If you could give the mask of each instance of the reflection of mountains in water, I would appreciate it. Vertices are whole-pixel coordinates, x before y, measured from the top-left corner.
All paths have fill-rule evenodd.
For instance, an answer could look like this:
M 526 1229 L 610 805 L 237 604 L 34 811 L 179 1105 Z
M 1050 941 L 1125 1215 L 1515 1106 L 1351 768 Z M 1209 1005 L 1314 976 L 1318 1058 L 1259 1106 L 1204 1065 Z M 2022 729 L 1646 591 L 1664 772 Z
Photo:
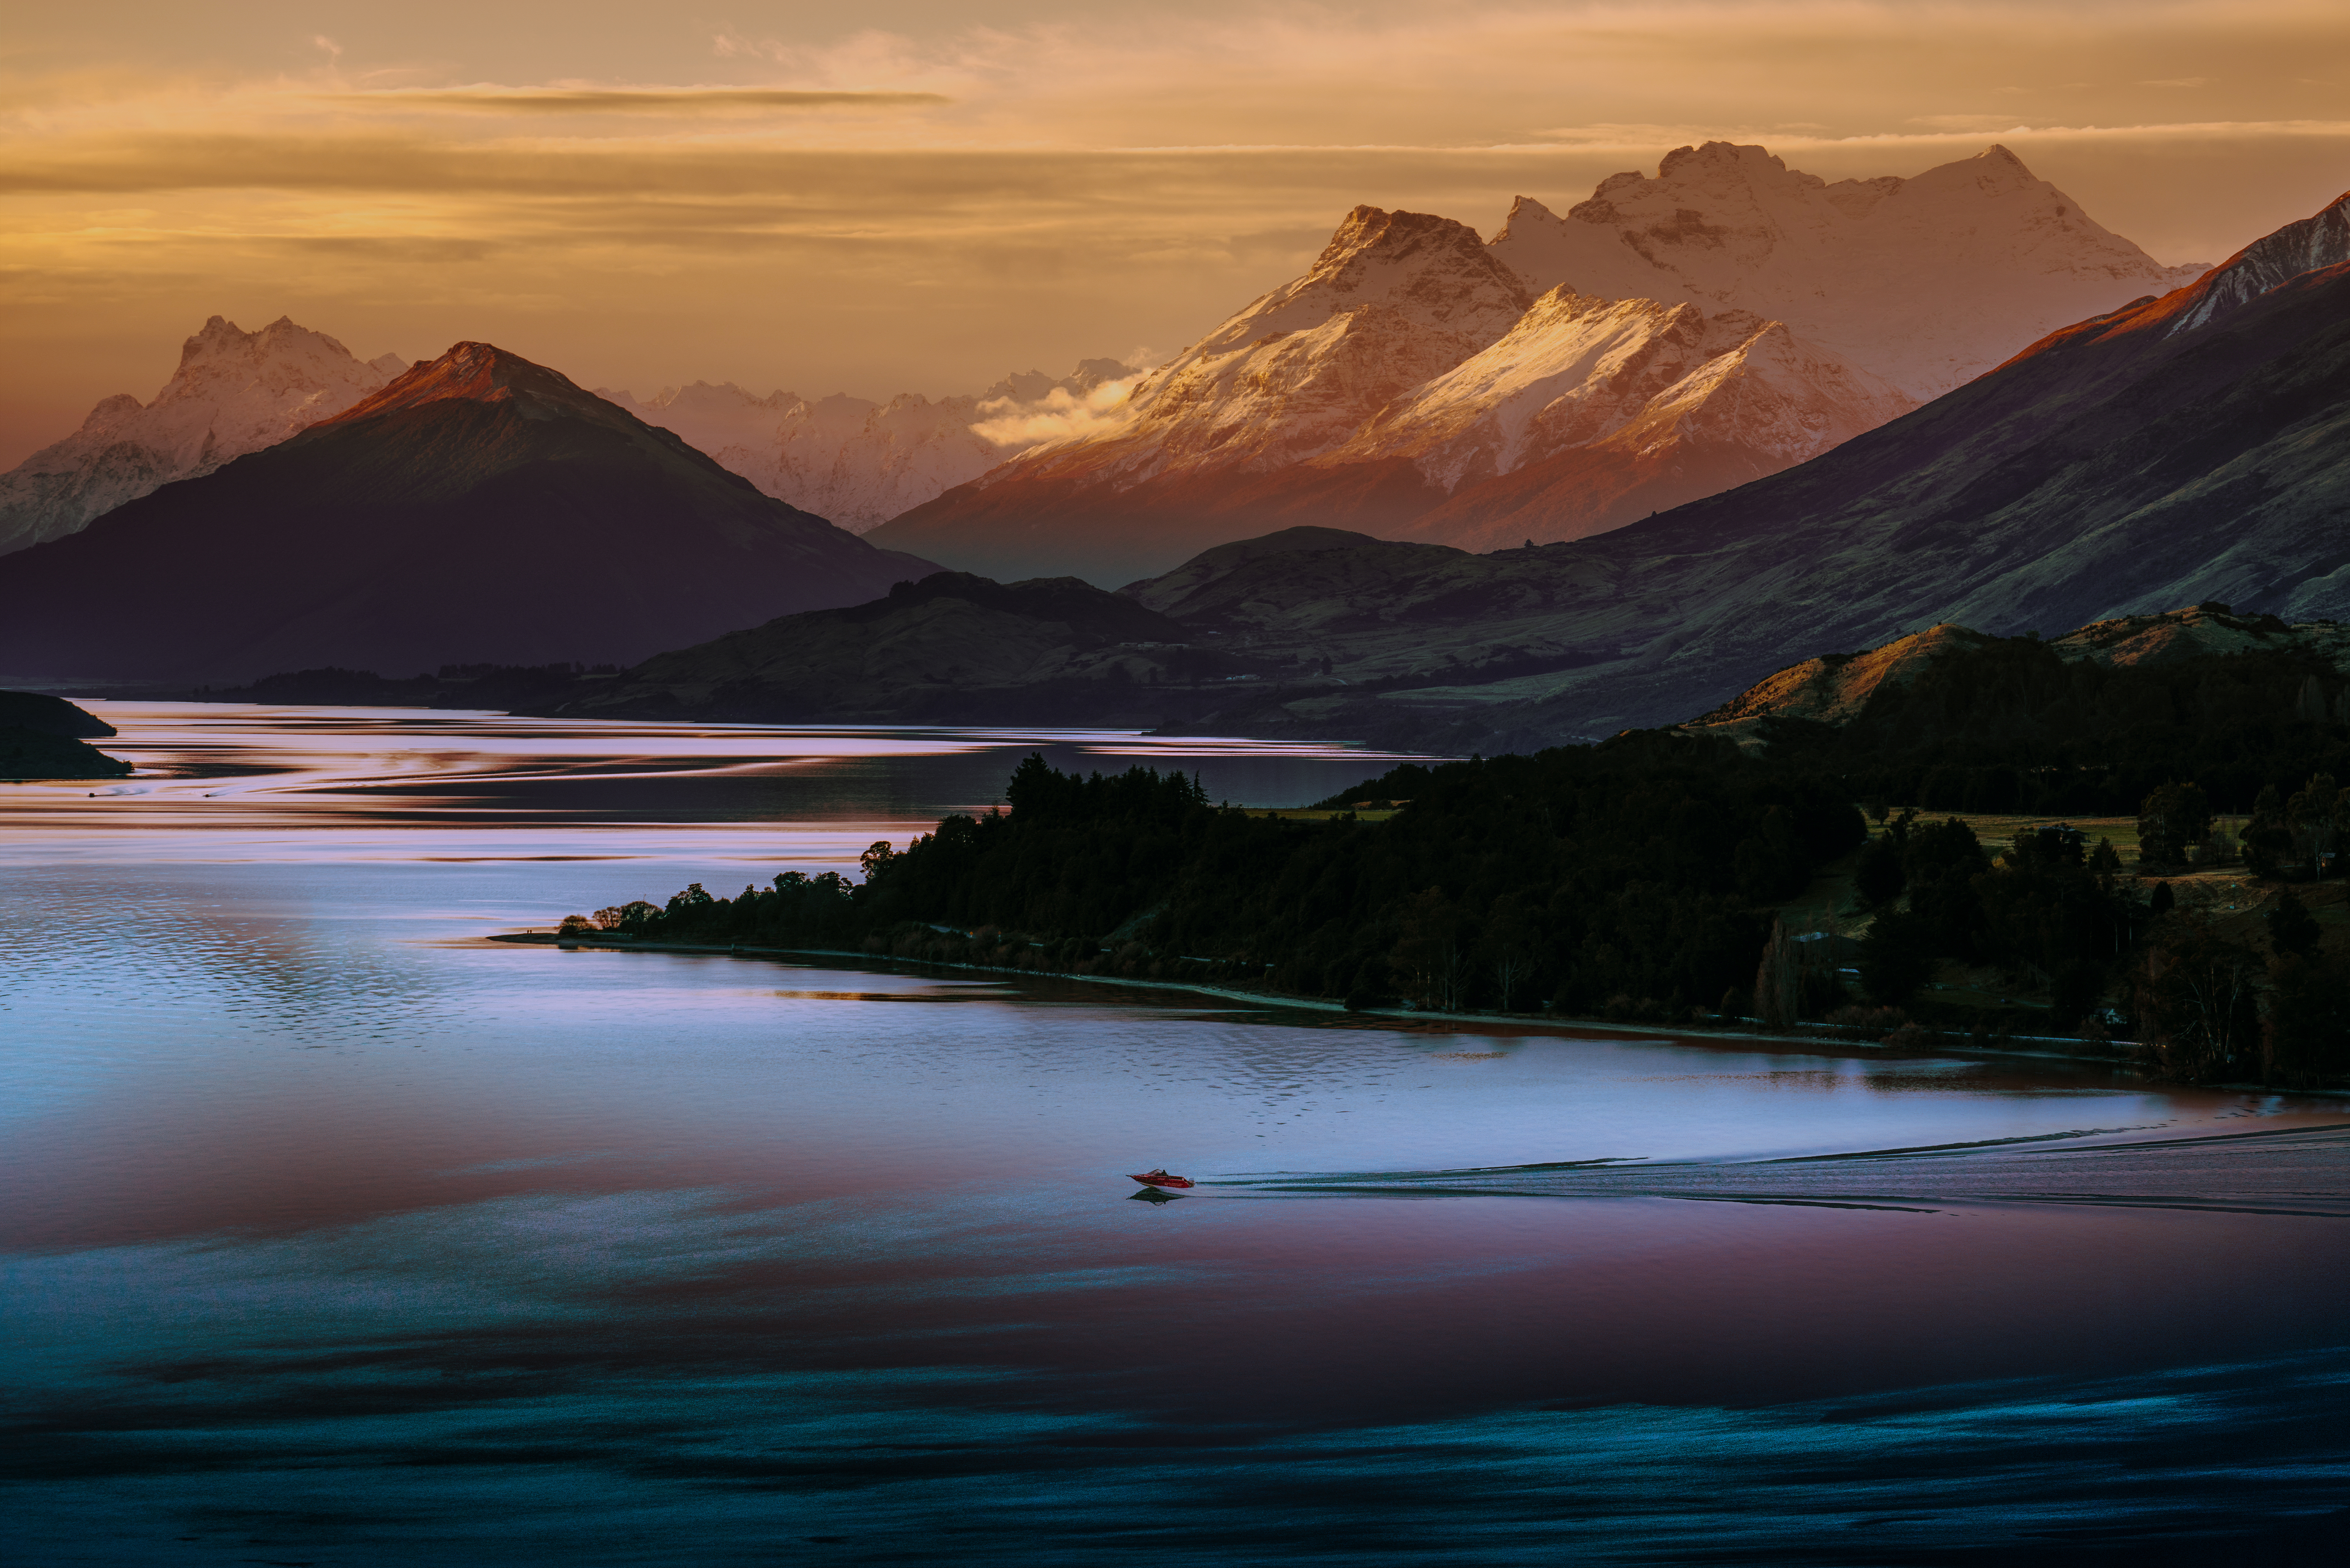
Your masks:
M 1785 1158 L 1748 1162 L 1601 1160 L 1448 1170 L 1284 1175 L 1207 1183 L 1291 1194 L 1405 1196 L 1658 1197 L 1694 1200 L 1814 1206 L 1925 1209 L 1970 1203 L 2034 1203 L 2350 1218 L 2350 1121 L 2237 1133 L 2109 1143 L 2082 1142 L 2121 1129 L 2099 1129 L 1972 1143 Z

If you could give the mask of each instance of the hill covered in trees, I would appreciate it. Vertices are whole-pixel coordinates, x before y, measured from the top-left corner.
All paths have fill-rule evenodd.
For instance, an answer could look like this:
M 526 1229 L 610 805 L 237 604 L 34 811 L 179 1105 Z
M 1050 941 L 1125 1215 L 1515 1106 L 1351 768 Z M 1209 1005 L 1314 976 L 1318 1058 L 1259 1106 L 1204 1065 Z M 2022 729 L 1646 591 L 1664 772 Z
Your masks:
M 1683 1015 L 1751 982 L 1775 908 L 1866 836 L 1861 815 L 1836 789 L 1745 765 L 1722 743 L 1644 734 L 1603 746 L 1398 769 L 1346 796 L 1408 799 L 1390 820 L 1297 820 L 1213 805 L 1182 774 L 1063 775 L 1033 756 L 1012 777 L 1005 812 L 951 816 L 900 853 L 876 846 L 861 885 L 792 873 L 728 901 L 691 888 L 658 909 L 649 903 L 605 911 L 603 923 L 648 937 L 840 945 L 910 957 L 957 955 L 1076 972 L 1246 979 L 1305 996 L 1388 1002 L 1399 996 L 1436 1009 L 1551 1007 L 1578 1013 L 1642 1003 L 1657 1015 Z
M 2163 615 L 2097 623 L 2058 639 L 1985 637 L 1956 627 L 1937 628 L 1863 654 L 1825 656 L 1782 671 L 1686 727 L 1692 733 L 1737 741 L 1789 774 L 1838 778 L 1853 796 L 1939 812 L 2018 813 L 2054 816 L 2132 815 L 2152 791 L 2171 781 L 2196 783 L 2220 812 L 2251 813 L 2262 788 L 2293 789 L 2314 772 L 2350 776 L 2350 678 L 2342 671 L 2350 628 L 2235 615 L 2223 605 L 2207 605 Z

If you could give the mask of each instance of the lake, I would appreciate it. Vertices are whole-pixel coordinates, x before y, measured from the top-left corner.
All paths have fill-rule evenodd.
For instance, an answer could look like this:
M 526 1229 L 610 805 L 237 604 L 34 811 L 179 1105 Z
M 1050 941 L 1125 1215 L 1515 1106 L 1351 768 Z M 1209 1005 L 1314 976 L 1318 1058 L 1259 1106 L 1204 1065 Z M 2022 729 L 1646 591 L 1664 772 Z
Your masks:
M 0 785 L 0 871 L 11 927 L 0 968 L 0 1223 L 11 1560 L 39 1563 L 1775 1563 L 2334 1562 L 2350 1499 L 2350 1106 L 2336 1099 L 2181 1090 L 2058 1060 L 1789 1050 L 1762 1042 L 1309 1013 L 1074 981 L 679 953 L 551 950 L 484 939 L 699 880 L 721 894 L 789 868 L 852 870 L 863 847 L 995 803 L 1014 763 L 1196 770 L 1211 798 L 1283 806 L 1321 799 L 1392 764 L 1347 748 L 1102 733 L 588 723 L 449 712 L 97 702 L 139 774 L 98 784 Z M 1173 1202 L 1142 1200 L 1122 1173 L 1163 1164 L 1201 1182 Z

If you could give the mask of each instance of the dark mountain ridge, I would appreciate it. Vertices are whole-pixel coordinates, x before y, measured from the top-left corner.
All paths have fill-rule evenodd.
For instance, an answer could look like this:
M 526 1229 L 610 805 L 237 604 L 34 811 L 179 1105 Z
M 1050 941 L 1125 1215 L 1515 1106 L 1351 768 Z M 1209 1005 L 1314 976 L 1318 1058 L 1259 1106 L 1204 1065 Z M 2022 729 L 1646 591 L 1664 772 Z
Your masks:
M 612 680 L 580 689 L 558 711 L 583 716 L 679 716 L 742 722 L 1080 722 L 1150 727 L 1170 711 L 1195 711 L 1214 702 L 1201 694 L 1246 667 L 1194 643 L 1188 629 L 1153 610 L 1070 576 L 1002 584 L 967 574 L 942 572 L 898 586 L 868 604 L 795 614 L 650 659 Z
M 0 569 L 0 668 L 34 673 L 144 679 L 244 678 L 271 670 L 329 665 L 400 670 L 463 662 L 630 661 L 789 609 L 865 601 L 931 565 L 883 550 L 763 494 L 706 456 L 546 369 L 490 345 L 463 342 L 332 419 L 203 478 L 168 485 L 99 519 L 84 533 L 11 556 Z

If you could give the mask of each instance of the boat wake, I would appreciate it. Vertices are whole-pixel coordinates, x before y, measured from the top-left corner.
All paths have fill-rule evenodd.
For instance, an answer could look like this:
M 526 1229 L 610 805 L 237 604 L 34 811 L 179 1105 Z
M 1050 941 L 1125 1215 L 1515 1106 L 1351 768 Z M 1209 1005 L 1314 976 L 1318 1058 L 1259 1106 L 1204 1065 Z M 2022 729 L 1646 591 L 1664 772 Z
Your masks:
M 1203 1181 L 1201 1186 L 1295 1196 L 1629 1198 L 1929 1210 L 1961 1204 L 2056 1204 L 2350 1218 L 2350 1122 L 2249 1132 L 2093 1143 L 2124 1129 L 2101 1129 L 1992 1141 L 1740 1161 L 1611 1159 L 1427 1171 L 1369 1171 L 1313 1174 L 1278 1173 Z

